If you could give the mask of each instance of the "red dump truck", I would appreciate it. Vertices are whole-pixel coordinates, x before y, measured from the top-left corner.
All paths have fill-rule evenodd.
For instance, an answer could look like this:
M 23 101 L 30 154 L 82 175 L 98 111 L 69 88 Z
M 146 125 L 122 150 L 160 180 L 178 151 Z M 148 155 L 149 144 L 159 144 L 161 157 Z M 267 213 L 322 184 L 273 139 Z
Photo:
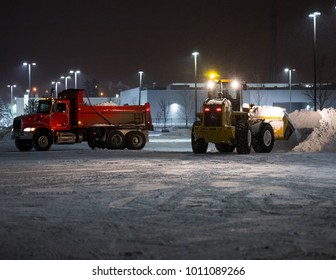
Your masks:
M 57 99 L 52 97 L 39 100 L 36 113 L 17 117 L 13 120 L 13 126 L 12 139 L 15 139 L 15 144 L 18 150 L 23 151 L 30 151 L 33 147 L 39 151 L 48 151 L 53 144 L 72 144 L 87 141 L 90 148 L 124 149 L 141 150 L 148 141 L 148 131 L 153 130 L 150 108 L 150 104 L 140 105 L 125 105 L 121 106 L 113 105 L 92 105 L 84 90 L 78 89 L 70 89 L 64 91 L 59 94 Z

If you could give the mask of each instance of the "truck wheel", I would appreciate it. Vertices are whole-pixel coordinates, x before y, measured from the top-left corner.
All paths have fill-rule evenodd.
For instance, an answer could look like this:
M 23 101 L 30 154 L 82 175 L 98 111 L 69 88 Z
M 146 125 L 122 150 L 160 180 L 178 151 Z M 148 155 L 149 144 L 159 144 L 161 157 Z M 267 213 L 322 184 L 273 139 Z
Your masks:
M 191 137 L 191 141 L 193 153 L 198 154 L 205 153 L 207 152 L 208 144 L 204 139 L 205 138 L 197 138 L 195 133 L 194 130 L 194 126 L 198 124 L 199 123 L 194 123 L 193 127 L 192 128 Z
M 241 121 L 237 121 L 235 134 L 237 147 L 236 147 L 238 155 L 239 154 L 249 154 L 251 150 L 252 135 L 251 128 L 248 122 L 240 120 Z
M 88 145 L 91 149 L 95 149 L 97 146 L 97 141 L 94 139 L 90 139 L 90 137 L 87 141 Z
M 272 126 L 268 123 L 262 123 L 260 129 L 260 130 L 252 139 L 252 145 L 255 152 L 260 153 L 268 153 L 272 151 L 274 144 L 275 139 L 274 136 L 274 132 Z
M 39 131 L 35 133 L 33 137 L 33 144 L 34 148 L 38 151 L 45 151 L 49 150 L 52 144 L 52 137 L 50 133 L 45 131 Z
M 30 151 L 33 147 L 32 140 L 26 140 L 16 139 L 15 141 L 15 145 L 18 150 L 23 151 Z
M 122 132 L 118 131 L 111 131 L 107 134 L 106 141 L 106 145 L 107 149 L 123 149 L 126 147 L 125 138 L 124 134 Z
M 133 132 L 131 132 L 127 134 L 126 138 L 127 144 L 127 148 L 133 150 L 142 150 L 146 143 L 146 139 L 145 135 L 141 132 L 137 131 Z
M 235 147 L 234 145 L 231 145 L 223 143 L 219 143 L 215 144 L 216 149 L 221 153 L 230 153 L 234 151 Z

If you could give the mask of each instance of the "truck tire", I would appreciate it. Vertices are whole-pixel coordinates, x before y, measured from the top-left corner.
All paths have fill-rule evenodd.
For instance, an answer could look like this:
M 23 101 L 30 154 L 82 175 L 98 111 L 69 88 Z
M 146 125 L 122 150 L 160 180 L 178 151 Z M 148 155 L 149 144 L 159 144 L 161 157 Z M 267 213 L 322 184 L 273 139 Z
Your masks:
M 87 141 L 88 145 L 91 149 L 95 149 L 97 146 L 97 141 L 94 139 L 89 138 Z
M 106 139 L 106 145 L 107 149 L 124 149 L 126 146 L 125 137 L 123 133 L 119 131 L 113 130 L 109 132 L 108 133 Z
M 234 151 L 235 147 L 234 145 L 231 145 L 223 143 L 219 143 L 215 144 L 216 149 L 221 153 L 232 153 Z
M 275 139 L 274 136 L 274 132 L 272 126 L 268 123 L 262 123 L 258 133 L 252 138 L 252 144 L 253 148 L 256 153 L 268 153 L 272 151 L 274 144 Z
M 133 131 L 135 132 L 129 132 L 126 136 L 126 138 L 127 148 L 131 150 L 139 150 L 143 149 L 146 143 L 146 138 L 144 134 L 142 132 L 138 131 Z
M 39 131 L 35 133 L 33 137 L 33 145 L 36 151 L 45 151 L 49 150 L 52 144 L 52 136 L 50 132 L 44 131 Z
M 251 150 L 252 140 L 252 135 L 251 128 L 248 122 L 247 121 L 239 120 L 236 124 L 236 129 L 235 133 L 236 141 L 236 145 L 237 153 L 240 154 L 249 154 Z
M 195 125 L 199 125 L 199 122 L 195 122 L 192 128 L 191 137 L 191 141 L 193 153 L 198 154 L 205 153 L 207 152 L 208 144 L 204 139 L 205 138 L 196 138 L 196 133 L 195 135 L 194 129 Z
M 16 139 L 15 141 L 15 145 L 18 150 L 23 151 L 30 151 L 33 147 L 33 145 L 32 140 L 28 140 Z

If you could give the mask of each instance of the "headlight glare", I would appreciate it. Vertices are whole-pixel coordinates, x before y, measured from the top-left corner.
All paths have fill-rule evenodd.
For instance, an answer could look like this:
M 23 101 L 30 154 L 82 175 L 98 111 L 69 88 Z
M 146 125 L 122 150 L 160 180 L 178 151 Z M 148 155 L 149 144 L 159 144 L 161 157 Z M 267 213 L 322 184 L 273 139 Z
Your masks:
M 33 127 L 28 127 L 23 130 L 25 132 L 31 132 L 35 131 L 35 128 Z

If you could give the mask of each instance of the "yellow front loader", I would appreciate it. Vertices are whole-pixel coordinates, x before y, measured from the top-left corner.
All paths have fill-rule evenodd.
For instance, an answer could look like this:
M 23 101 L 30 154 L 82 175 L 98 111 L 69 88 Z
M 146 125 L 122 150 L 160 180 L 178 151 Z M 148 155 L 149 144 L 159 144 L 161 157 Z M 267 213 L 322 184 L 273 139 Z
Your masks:
M 222 153 L 236 151 L 240 154 L 249 154 L 252 146 L 256 153 L 268 153 L 272 151 L 275 140 L 288 140 L 291 135 L 294 131 L 294 127 L 284 109 L 279 107 L 265 106 L 256 106 L 249 108 L 242 108 L 242 84 L 234 81 L 226 80 L 220 80 L 216 83 L 219 85 L 213 92 L 209 92 L 209 98 L 204 101 L 201 111 L 197 114 L 198 120 L 193 124 L 191 139 L 192 149 L 194 153 L 206 153 L 208 147 L 208 143 L 214 143 L 217 150 Z

